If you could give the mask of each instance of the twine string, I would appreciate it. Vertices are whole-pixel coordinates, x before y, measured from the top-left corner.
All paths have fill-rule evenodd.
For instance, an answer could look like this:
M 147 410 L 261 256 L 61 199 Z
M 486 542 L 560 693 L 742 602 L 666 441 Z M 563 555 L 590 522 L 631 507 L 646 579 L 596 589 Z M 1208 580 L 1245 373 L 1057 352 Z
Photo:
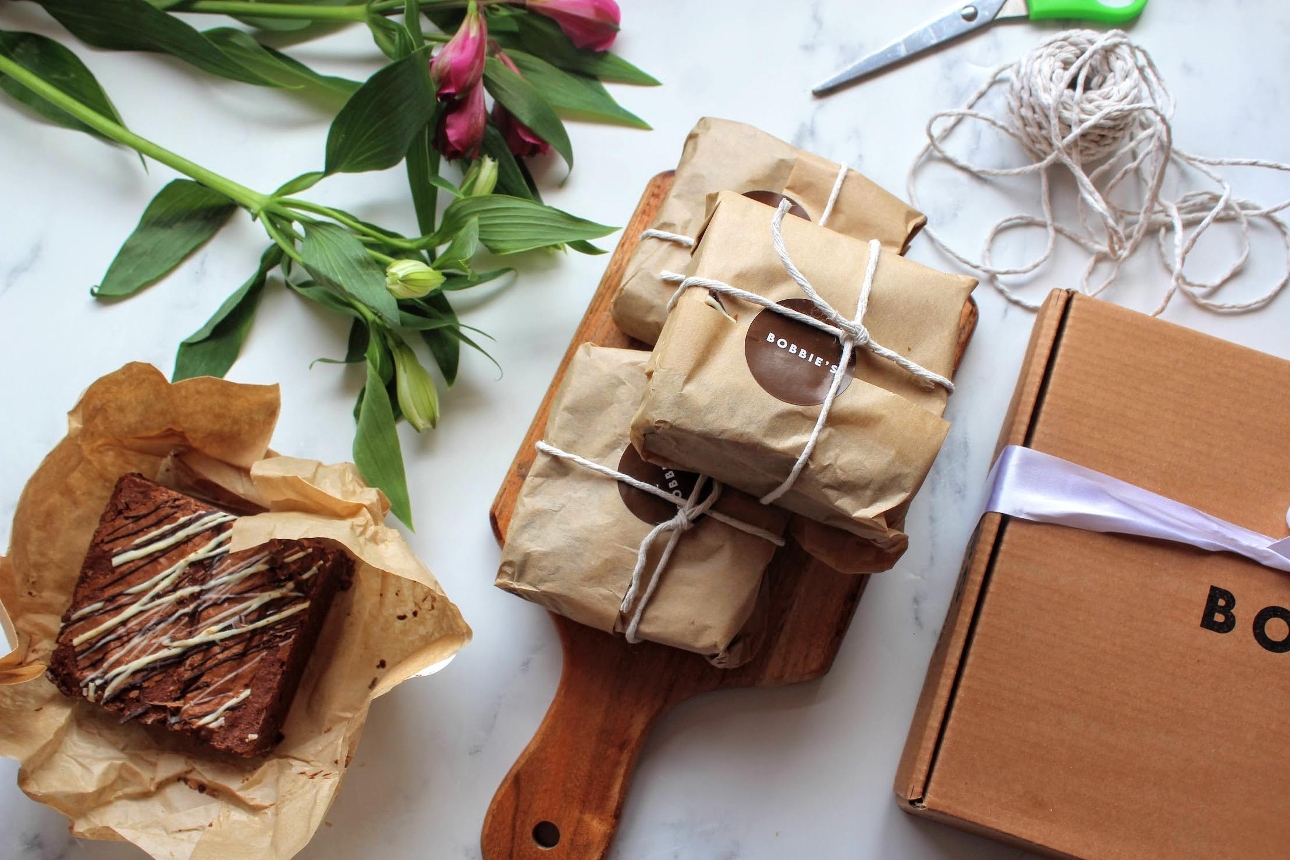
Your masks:
M 783 546 L 785 542 L 779 535 L 712 509 L 722 494 L 723 485 L 707 476 L 699 475 L 689 497 L 683 499 L 660 488 L 619 471 L 555 447 L 544 441 L 537 441 L 536 448 L 539 452 L 577 465 L 676 505 L 678 509 L 674 516 L 654 526 L 641 542 L 629 586 L 620 605 L 620 612 L 630 615 L 624 638 L 631 644 L 639 642 L 638 632 L 646 607 L 651 600 L 681 536 L 692 528 L 701 517 L 707 516 L 750 535 L 766 540 L 776 546 Z M 666 533 L 669 537 L 658 560 L 646 578 L 645 574 L 650 552 L 657 540 Z
M 819 221 L 821 227 L 826 226 L 832 214 L 849 171 L 848 164 L 842 162 L 837 173 L 826 204 Z M 692 250 L 696 243 L 694 238 L 672 232 L 651 228 L 640 233 L 640 239 L 655 239 L 670 242 Z
M 1213 312 L 1233 313 L 1260 308 L 1272 301 L 1290 281 L 1290 228 L 1276 214 L 1290 206 L 1290 199 L 1268 207 L 1237 196 L 1216 167 L 1254 167 L 1290 173 L 1290 164 L 1261 159 L 1213 158 L 1194 155 L 1174 147 L 1172 124 L 1175 102 L 1150 54 L 1119 31 L 1072 30 L 1050 37 L 1017 62 L 998 66 L 960 109 L 937 112 L 926 127 L 928 142 L 912 164 L 907 187 L 911 204 L 919 209 L 916 178 L 923 165 L 937 159 L 976 179 L 1037 176 L 1040 186 L 1040 215 L 1018 214 L 1002 218 L 989 229 L 977 260 L 957 251 L 931 229 L 923 231 L 938 249 L 967 268 L 974 269 L 1008 301 L 1032 309 L 1039 305 L 1000 279 L 1032 274 L 1052 258 L 1059 237 L 1074 244 L 1088 255 L 1078 286 L 1081 292 L 1096 296 L 1115 283 L 1128 259 L 1154 234 L 1160 259 L 1171 277 L 1152 316 L 1163 312 L 1178 292 Z M 1215 295 L 1242 271 L 1250 257 L 1250 231 L 1256 222 L 1277 232 L 1285 246 L 1285 271 L 1264 293 L 1246 301 L 1223 301 Z M 948 151 L 947 138 L 966 121 L 981 122 L 1018 142 L 1030 160 L 1014 168 L 992 168 L 974 164 Z M 1203 234 L 1219 221 L 1236 225 L 1240 247 L 1235 262 L 1211 281 L 1196 280 L 1185 273 L 1187 261 Z M 1042 252 L 1028 262 L 1010 267 L 994 263 L 995 242 L 1006 232 L 1027 228 L 1043 229 L 1046 240 Z M 1059 222 L 1053 210 L 1052 170 L 1065 170 L 1076 185 L 1078 225 Z M 1194 172 L 1215 185 L 1214 189 L 1189 191 L 1171 200 L 1162 191 L 1170 166 Z M 1002 119 L 977 109 L 980 102 L 996 87 L 1006 88 L 1006 117 Z M 1093 279 L 1101 265 L 1107 272 L 1097 284 Z
M 839 339 L 842 347 L 842 355 L 810 436 L 787 478 L 759 500 L 770 505 L 791 489 L 807 464 L 817 444 L 841 385 L 855 349 L 863 348 L 903 368 L 928 387 L 939 385 L 949 391 L 953 390 L 952 382 L 874 341 L 863 323 L 882 248 L 877 239 L 869 242 L 867 266 L 860 286 L 855 315 L 849 319 L 837 312 L 813 287 L 791 258 L 782 233 L 783 220 L 791 204 L 787 199 L 780 202 L 771 221 L 772 245 L 786 272 L 825 319 L 821 320 L 774 302 L 764 296 L 741 289 L 719 280 L 664 271 L 660 276 L 664 281 L 679 284 L 668 304 L 669 313 L 688 289 L 700 288 L 712 293 L 728 295 L 821 330 Z

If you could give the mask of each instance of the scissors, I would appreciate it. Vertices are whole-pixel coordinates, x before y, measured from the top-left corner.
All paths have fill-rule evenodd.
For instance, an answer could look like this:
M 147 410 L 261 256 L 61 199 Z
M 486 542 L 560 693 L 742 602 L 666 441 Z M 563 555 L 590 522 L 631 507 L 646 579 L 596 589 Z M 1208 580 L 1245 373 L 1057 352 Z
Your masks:
M 890 67 L 954 39 L 1002 20 L 1025 18 L 1032 20 L 1070 19 L 1112 24 L 1123 24 L 1136 19 L 1144 9 L 1147 0 L 969 0 L 966 4 L 912 32 L 879 51 L 856 62 L 813 88 L 812 93 L 818 96 L 826 94 L 845 84 L 874 75 Z

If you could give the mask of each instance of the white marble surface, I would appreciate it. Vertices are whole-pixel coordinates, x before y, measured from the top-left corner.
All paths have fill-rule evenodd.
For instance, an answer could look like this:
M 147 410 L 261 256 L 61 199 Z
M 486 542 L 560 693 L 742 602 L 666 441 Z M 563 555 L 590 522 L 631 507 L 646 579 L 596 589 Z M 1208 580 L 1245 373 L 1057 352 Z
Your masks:
M 871 582 L 831 673 L 821 681 L 786 689 L 725 692 L 691 701 L 662 721 L 643 753 L 613 858 L 975 858 L 1023 856 L 1020 852 L 902 815 L 889 792 L 898 756 L 950 593 L 1033 317 L 982 291 L 981 322 L 949 409 L 955 428 L 908 521 L 912 548 L 896 568 Z M 490 586 L 499 554 L 487 524 L 487 508 L 607 259 L 574 256 L 528 259 L 518 282 L 464 299 L 465 319 L 493 335 L 502 377 L 483 359 L 468 356 L 435 434 L 403 434 L 419 530 L 411 539 L 475 628 L 476 639 L 442 675 L 410 683 L 376 703 L 352 769 L 326 825 L 302 858 L 477 858 L 480 823 L 495 788 L 536 728 L 555 690 L 562 660 L 554 629 L 543 612 Z M 658 89 L 615 88 L 625 104 L 655 125 L 652 134 L 583 124 L 569 126 L 580 163 L 566 183 L 558 163 L 543 170 L 550 203 L 606 223 L 624 224 L 648 176 L 673 164 L 687 129 L 704 113 L 744 120 L 855 167 L 898 192 L 932 111 L 957 106 L 991 66 L 1020 55 L 1044 32 L 1028 24 L 1000 27 L 861 87 L 816 102 L 807 87 L 844 62 L 944 10 L 946 0 L 688 3 L 625 1 L 621 52 L 665 81 Z M 0 110 L 0 430 L 0 546 L 24 481 L 64 432 L 64 414 L 88 382 L 130 360 L 151 361 L 169 373 L 177 341 L 198 327 L 253 266 L 263 241 L 243 217 L 169 280 L 122 304 L 99 305 L 88 294 L 154 192 L 172 176 L 160 166 L 145 174 L 130 154 L 20 116 L 6 103 Z M 1290 78 L 1284 48 L 1290 38 L 1290 5 L 1274 0 L 1155 0 L 1134 29 L 1179 97 L 1175 139 L 1196 153 L 1290 159 Z M 135 129 L 253 187 L 267 189 L 321 161 L 326 117 L 280 94 L 216 81 L 162 58 L 79 49 Z M 282 383 L 283 409 L 275 447 L 324 460 L 348 459 L 357 373 L 308 361 L 344 351 L 345 326 L 278 289 L 269 290 L 244 355 L 229 376 L 237 381 Z M 26 799 L 15 787 L 16 766 L 0 761 L 0 859 L 142 857 L 133 847 L 71 840 L 62 816 Z M 1290 295 L 1255 316 L 1217 317 L 1177 301 L 1165 317 L 1265 351 L 1290 357 Z M 316 194 L 380 221 L 413 229 L 400 172 L 329 180 Z M 922 192 L 932 222 L 965 244 L 1006 201 L 930 174 Z M 354 30 L 301 49 L 301 56 L 329 70 L 363 77 L 373 49 L 365 34 Z M 1111 295 L 1137 309 L 1153 306 L 1162 272 L 1148 260 Z M 59 32 L 34 6 L 0 5 L 0 28 Z M 1245 176 L 1241 189 L 1267 199 L 1290 191 L 1282 180 Z M 1064 256 L 1041 283 L 1057 287 L 1074 282 L 1079 263 Z M 1260 241 L 1253 279 L 1275 274 L 1280 251 Z M 1202 248 L 1201 268 L 1232 247 L 1230 238 L 1215 237 Z M 911 256 L 944 265 L 924 240 Z

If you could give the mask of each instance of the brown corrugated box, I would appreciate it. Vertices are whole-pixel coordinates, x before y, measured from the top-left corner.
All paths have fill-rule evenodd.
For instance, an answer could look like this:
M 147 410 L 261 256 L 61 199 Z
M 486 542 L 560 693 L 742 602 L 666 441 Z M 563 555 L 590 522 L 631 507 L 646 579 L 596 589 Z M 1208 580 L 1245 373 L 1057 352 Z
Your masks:
M 1165 860 L 1290 858 L 1290 652 L 1290 628 L 1278 617 L 1254 624 L 1264 607 L 1290 607 L 1290 576 L 1239 557 L 1165 542 L 1085 531 L 987 514 L 970 546 L 914 719 L 894 787 L 903 809 L 1050 855 L 1088 860 Z M 1290 363 L 1083 296 L 1055 291 L 1041 310 L 1000 442 L 1035 448 L 1132 483 L 1272 537 L 1285 536 L 1290 492 Z M 1234 595 L 1235 607 L 1207 611 L 1212 586 Z

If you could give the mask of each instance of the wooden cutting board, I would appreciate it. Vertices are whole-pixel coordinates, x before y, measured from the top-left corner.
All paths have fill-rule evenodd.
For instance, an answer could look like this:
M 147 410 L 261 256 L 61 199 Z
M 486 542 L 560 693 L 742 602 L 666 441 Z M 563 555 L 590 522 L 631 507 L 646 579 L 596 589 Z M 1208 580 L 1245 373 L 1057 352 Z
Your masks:
M 768 571 L 771 609 L 767 637 L 757 658 L 736 670 L 718 670 L 695 654 L 647 642 L 632 646 L 623 639 L 551 614 L 563 643 L 564 667 L 555 698 L 536 734 L 501 784 L 486 815 L 481 840 L 484 860 L 594 860 L 605 857 L 618 826 L 635 762 L 653 724 L 675 705 L 699 693 L 725 688 L 786 685 L 817 679 L 830 669 L 869 577 L 840 574 L 809 556 L 791 541 L 775 555 Z M 518 492 L 535 457 L 534 446 L 544 431 L 552 398 L 577 347 L 586 341 L 609 347 L 649 348 L 619 331 L 610 317 L 610 303 L 643 230 L 647 229 L 673 182 L 672 170 L 653 177 L 631 219 L 491 508 L 492 527 L 500 543 L 504 540 Z M 977 308 L 970 302 L 964 306 L 958 354 L 960 359 L 977 322 Z

